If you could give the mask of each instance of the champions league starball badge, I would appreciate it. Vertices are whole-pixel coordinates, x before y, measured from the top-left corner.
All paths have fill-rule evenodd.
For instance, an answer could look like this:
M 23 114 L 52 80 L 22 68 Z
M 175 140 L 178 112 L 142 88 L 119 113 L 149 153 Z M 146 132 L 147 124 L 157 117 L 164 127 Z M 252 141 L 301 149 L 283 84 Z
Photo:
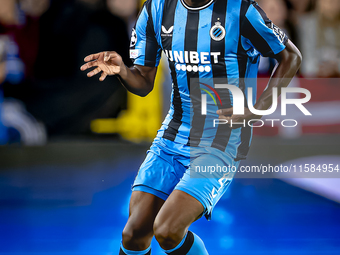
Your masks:
M 220 41 L 224 39 L 226 33 L 225 29 L 221 24 L 221 22 L 215 22 L 215 24 L 210 30 L 210 35 L 212 39 L 216 41 Z
M 130 43 L 130 47 L 132 47 L 136 45 L 137 41 L 137 35 L 134 27 L 132 30 L 132 31 Z

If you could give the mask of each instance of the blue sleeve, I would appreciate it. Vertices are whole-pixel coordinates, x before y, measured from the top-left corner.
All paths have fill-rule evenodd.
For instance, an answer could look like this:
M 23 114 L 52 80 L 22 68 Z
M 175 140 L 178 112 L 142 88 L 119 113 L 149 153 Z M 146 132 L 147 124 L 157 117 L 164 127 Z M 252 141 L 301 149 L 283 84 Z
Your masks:
M 270 20 L 262 9 L 258 5 L 255 1 L 250 1 L 250 4 L 246 12 L 244 17 L 242 18 L 241 31 L 242 36 L 248 41 L 248 44 L 253 46 L 256 50 L 260 52 L 262 56 L 267 57 L 275 55 L 279 53 L 285 49 L 288 38 L 286 34 Z
M 131 39 L 130 44 L 130 57 L 135 65 L 140 65 L 145 66 L 154 67 L 158 66 L 161 55 L 161 48 L 158 43 L 156 38 L 151 9 L 151 0 L 145 1 L 145 3 L 139 15 L 135 25 L 132 31 Z

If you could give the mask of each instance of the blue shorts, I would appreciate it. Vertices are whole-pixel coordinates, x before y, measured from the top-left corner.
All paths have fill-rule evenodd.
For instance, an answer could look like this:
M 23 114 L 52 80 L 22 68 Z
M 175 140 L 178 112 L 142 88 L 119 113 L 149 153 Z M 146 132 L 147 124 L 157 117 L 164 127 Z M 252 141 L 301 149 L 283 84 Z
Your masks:
M 214 148 L 195 148 L 160 138 L 156 138 L 147 154 L 146 158 L 142 164 L 135 179 L 132 190 L 150 193 L 164 200 L 166 200 L 173 190 L 180 190 L 194 197 L 203 205 L 205 217 L 210 221 L 212 211 L 214 207 L 229 186 L 240 161 L 235 161 L 225 153 Z

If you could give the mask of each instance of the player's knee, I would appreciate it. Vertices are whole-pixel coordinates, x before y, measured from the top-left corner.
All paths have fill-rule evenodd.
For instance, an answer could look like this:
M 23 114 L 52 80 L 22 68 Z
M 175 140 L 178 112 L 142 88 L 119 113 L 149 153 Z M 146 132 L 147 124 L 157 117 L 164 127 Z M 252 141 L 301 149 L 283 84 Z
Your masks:
M 183 239 L 181 231 L 177 230 L 172 226 L 168 224 L 162 224 L 155 222 L 154 227 L 154 234 L 156 239 L 160 245 L 163 249 L 168 250 L 174 248 Z
M 144 230 L 146 229 L 140 229 L 127 224 L 124 229 L 122 233 L 122 236 L 123 246 L 128 249 L 143 249 L 147 248 L 147 244 L 149 240 L 150 238 L 150 241 L 152 237 L 152 233 L 147 233 L 149 232 Z
M 133 229 L 132 229 L 127 226 L 123 229 L 122 235 L 122 239 L 124 243 L 131 243 L 132 239 L 133 241 L 134 232 L 133 234 Z

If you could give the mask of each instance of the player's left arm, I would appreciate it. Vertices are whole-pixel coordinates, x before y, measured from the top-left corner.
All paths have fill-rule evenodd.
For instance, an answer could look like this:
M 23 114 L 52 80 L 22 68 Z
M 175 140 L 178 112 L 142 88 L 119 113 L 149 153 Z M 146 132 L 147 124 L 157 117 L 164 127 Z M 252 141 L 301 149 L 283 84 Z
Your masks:
M 268 18 L 266 14 L 255 1 L 249 1 L 250 4 L 247 10 L 242 17 L 241 28 L 241 34 L 244 39 L 242 42 L 248 50 L 255 48 L 262 56 L 267 57 L 275 58 L 278 62 L 272 74 L 268 85 L 253 107 L 258 110 L 266 110 L 270 108 L 272 104 L 273 88 L 278 88 L 278 97 L 281 93 L 281 88 L 287 87 L 292 79 L 295 75 L 300 67 L 302 61 L 302 57 L 300 52 L 294 44 L 288 39 L 287 35 Z M 217 111 L 220 118 L 229 120 L 227 122 L 243 122 L 243 120 L 258 119 L 262 117 L 251 113 L 249 109 L 245 108 L 245 115 L 233 115 L 233 108 L 228 109 L 221 109 Z M 233 125 L 232 128 L 238 128 L 239 126 Z
M 300 52 L 294 44 L 289 40 L 287 41 L 286 47 L 283 51 L 273 56 L 278 62 L 276 67 L 273 72 L 267 87 L 261 95 L 258 100 L 254 106 L 255 109 L 262 110 L 267 110 L 272 104 L 272 94 L 273 88 L 278 88 L 278 97 L 281 93 L 281 88 L 284 88 L 288 86 L 294 76 L 295 76 L 301 65 L 302 60 L 302 56 Z
M 278 62 L 272 74 L 268 85 L 255 104 L 254 108 L 258 110 L 266 110 L 270 108 L 272 104 L 272 98 L 273 88 L 278 88 L 278 97 L 281 93 L 281 88 L 287 87 L 299 69 L 302 61 L 302 56 L 300 52 L 294 44 L 289 40 L 286 44 L 286 48 L 282 51 L 275 55 L 270 56 L 275 58 Z M 251 112 L 248 108 L 245 108 L 245 115 L 233 115 L 233 108 L 229 108 L 227 109 L 221 109 L 217 111 L 217 113 L 221 119 L 225 119 L 229 122 L 243 122 L 243 120 L 259 119 L 263 116 L 256 115 Z M 237 128 L 240 126 L 234 125 L 232 128 Z

